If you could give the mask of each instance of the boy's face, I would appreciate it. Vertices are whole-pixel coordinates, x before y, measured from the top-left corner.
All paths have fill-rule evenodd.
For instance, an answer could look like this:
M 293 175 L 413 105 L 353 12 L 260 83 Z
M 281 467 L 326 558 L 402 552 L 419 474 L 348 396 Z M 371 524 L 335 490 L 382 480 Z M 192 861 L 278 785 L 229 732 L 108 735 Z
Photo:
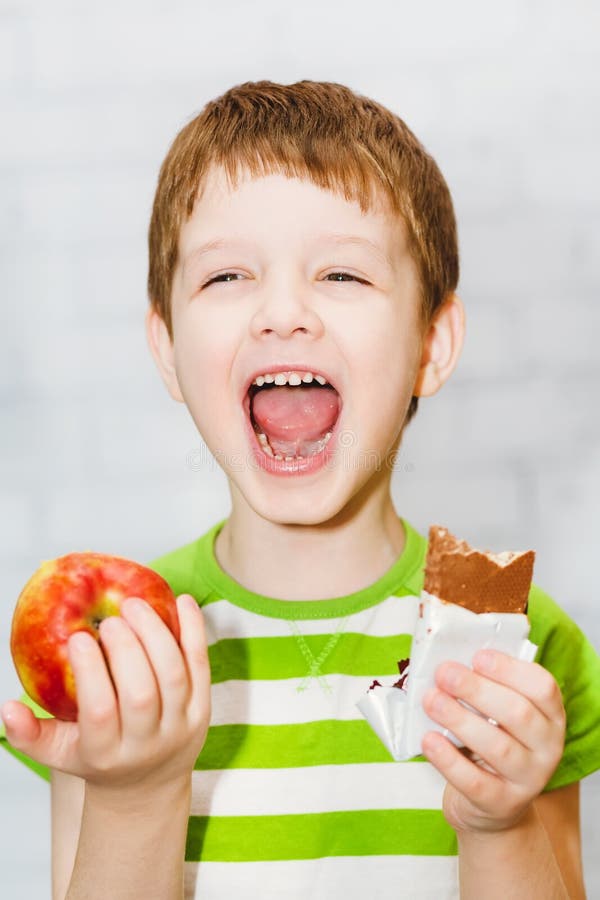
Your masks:
M 155 356 L 172 397 L 186 403 L 202 437 L 230 480 L 233 503 L 245 504 L 272 522 L 309 525 L 327 521 L 391 473 L 391 459 L 398 443 L 420 365 L 423 339 L 416 268 L 407 249 L 404 226 L 380 207 L 363 216 L 358 204 L 303 180 L 277 175 L 243 180 L 236 191 L 229 188 L 221 169 L 213 170 L 189 220 L 182 227 L 172 293 L 173 345 L 160 318 L 154 318 Z M 326 422 L 340 410 L 336 423 L 326 427 L 334 433 L 323 451 L 305 461 L 275 461 L 262 450 L 249 419 L 248 386 L 256 375 L 282 371 L 321 373 L 338 391 L 317 386 L 272 387 L 262 408 L 262 421 L 275 421 L 278 432 L 296 436 L 300 453 L 320 447 L 306 430 L 312 418 L 305 405 L 314 401 L 312 421 Z M 198 254 L 201 245 L 223 239 L 223 245 Z M 332 235 L 357 237 L 366 242 L 334 240 Z M 302 405 L 293 391 L 301 391 L 307 403 Z

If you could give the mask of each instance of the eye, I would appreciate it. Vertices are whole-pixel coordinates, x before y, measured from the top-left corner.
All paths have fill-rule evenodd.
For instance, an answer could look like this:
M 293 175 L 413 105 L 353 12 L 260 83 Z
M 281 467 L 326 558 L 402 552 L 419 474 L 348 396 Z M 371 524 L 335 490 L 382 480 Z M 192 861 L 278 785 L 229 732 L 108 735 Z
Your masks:
M 333 278 L 338 283 L 345 283 L 348 281 L 352 281 L 366 285 L 370 283 L 349 273 L 340 271 L 338 272 L 329 273 L 326 277 L 326 279 Z M 231 283 L 232 279 L 236 279 L 245 277 L 239 273 L 227 272 L 213 277 L 203 285 L 204 289 L 214 283 Z
M 243 277 L 239 273 L 225 272 L 227 273 L 222 273 L 214 277 L 204 284 L 203 287 L 207 287 L 213 283 L 221 282 L 224 279 L 234 278 Z M 224 283 L 229 283 L 228 281 Z
M 368 284 L 368 282 L 364 280 L 345 272 L 339 271 L 341 272 L 337 272 L 329 273 L 325 279 L 334 278 L 337 283 L 345 283 L 346 280 L 349 279 L 358 283 L 364 284 Z

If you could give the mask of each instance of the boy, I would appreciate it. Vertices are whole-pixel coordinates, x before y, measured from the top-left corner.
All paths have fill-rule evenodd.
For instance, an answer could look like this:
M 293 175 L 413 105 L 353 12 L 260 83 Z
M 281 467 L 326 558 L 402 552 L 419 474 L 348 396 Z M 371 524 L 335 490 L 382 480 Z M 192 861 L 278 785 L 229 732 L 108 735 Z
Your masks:
M 336 84 L 306 81 L 288 86 L 265 82 L 240 84 L 204 108 L 178 135 L 161 168 L 150 228 L 148 341 L 171 397 L 186 404 L 202 436 L 229 479 L 232 513 L 197 540 L 153 562 L 177 593 L 182 635 L 180 647 L 148 606 L 133 598 L 100 628 L 103 651 L 86 633 L 73 636 L 69 645 L 80 709 L 78 724 L 36 719 L 26 705 L 10 702 L 1 709 L 9 741 L 17 751 L 52 771 L 53 897 L 189 898 L 528 898 L 583 897 L 578 814 L 578 780 L 599 766 L 598 658 L 575 624 L 535 586 L 530 597 L 531 640 L 538 644 L 540 665 L 489 653 L 476 654 L 472 670 L 446 663 L 425 706 L 432 717 L 459 735 L 484 766 L 434 732 L 423 741 L 424 757 L 395 765 L 354 706 L 373 678 L 392 674 L 397 659 L 408 655 L 427 542 L 396 513 L 390 495 L 391 472 L 405 426 L 417 410 L 417 397 L 433 395 L 450 376 L 461 350 L 465 317 L 457 295 L 458 257 L 452 200 L 436 165 L 401 120 L 380 105 Z M 497 728 L 458 703 L 459 697 L 501 724 Z

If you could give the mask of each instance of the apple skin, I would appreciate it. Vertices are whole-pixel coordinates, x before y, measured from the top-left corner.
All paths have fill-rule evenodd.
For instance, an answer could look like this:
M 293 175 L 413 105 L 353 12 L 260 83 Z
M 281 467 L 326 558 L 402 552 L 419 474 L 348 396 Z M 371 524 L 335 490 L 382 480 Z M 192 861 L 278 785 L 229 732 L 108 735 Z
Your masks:
M 43 708 L 57 718 L 69 721 L 77 720 L 77 706 L 74 676 L 68 659 L 67 642 L 72 633 L 86 631 L 99 641 L 98 625 L 106 617 L 120 614 L 120 604 L 128 597 L 140 597 L 152 606 L 179 642 L 179 622 L 174 594 L 167 582 L 156 572 L 136 562 L 120 557 L 87 551 L 71 553 L 53 560 L 44 561 L 27 583 L 18 598 L 12 621 L 10 645 L 16 671 L 27 694 Z

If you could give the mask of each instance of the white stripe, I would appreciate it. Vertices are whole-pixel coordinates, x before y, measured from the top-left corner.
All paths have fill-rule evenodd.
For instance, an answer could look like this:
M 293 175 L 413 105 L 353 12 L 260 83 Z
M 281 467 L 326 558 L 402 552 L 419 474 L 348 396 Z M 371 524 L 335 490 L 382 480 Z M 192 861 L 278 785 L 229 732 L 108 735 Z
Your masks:
M 383 763 L 274 769 L 233 769 L 210 771 L 194 771 L 191 813 L 199 816 L 278 815 L 325 812 L 343 810 L 392 809 L 441 809 L 445 780 L 431 764 L 426 762 L 408 762 L 403 764 Z
M 209 645 L 226 638 L 265 637 L 291 636 L 292 631 L 288 620 L 260 615 L 229 603 L 226 599 L 207 604 L 203 609 L 206 622 L 207 637 Z M 344 626 L 344 630 L 378 637 L 382 637 L 414 633 L 418 606 L 418 598 L 413 596 L 399 597 L 391 596 L 377 605 L 360 611 L 350 616 Z M 338 628 L 343 617 L 294 620 L 302 635 L 327 634 L 334 633 Z
M 412 900 L 459 900 L 457 856 L 365 856 L 361 857 L 331 857 L 313 860 L 239 863 L 185 863 L 185 900 L 290 900 L 398 900 L 403 897 Z
M 385 685 L 393 684 L 394 676 L 362 676 L 326 675 L 306 681 L 300 678 L 275 680 L 258 680 L 250 681 L 232 680 L 212 685 L 211 691 L 212 701 L 211 725 L 246 724 L 276 725 L 281 724 L 293 724 L 331 719 L 354 720 L 364 720 L 356 704 L 368 689 L 371 681 L 375 678 Z

